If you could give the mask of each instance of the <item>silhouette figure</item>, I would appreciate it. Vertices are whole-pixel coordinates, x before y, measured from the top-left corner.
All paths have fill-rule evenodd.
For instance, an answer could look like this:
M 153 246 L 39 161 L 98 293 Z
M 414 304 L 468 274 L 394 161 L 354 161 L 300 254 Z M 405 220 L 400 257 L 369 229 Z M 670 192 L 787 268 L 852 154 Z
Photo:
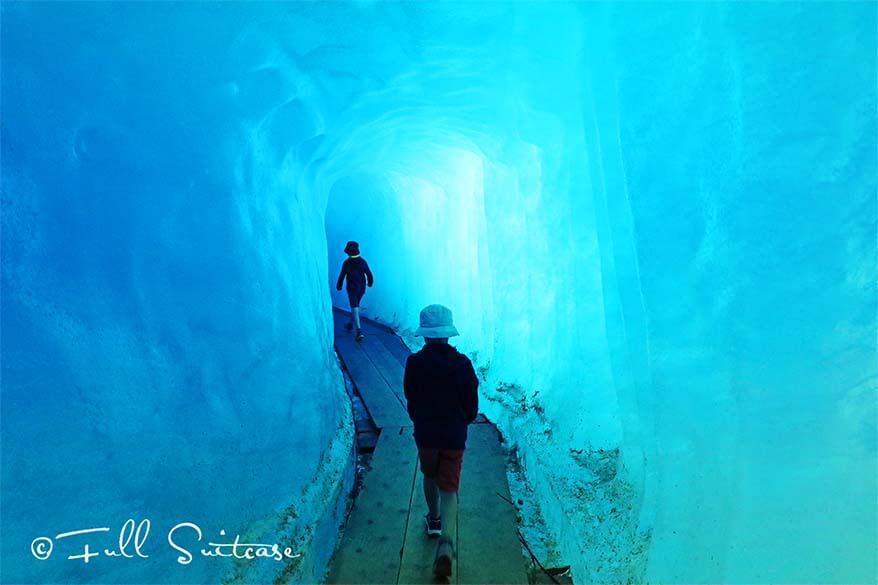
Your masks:
M 367 287 L 373 287 L 373 275 L 365 259 L 360 256 L 359 246 L 356 241 L 349 241 L 343 251 L 349 256 L 342 264 L 336 287 L 339 292 L 342 288 L 343 282 L 347 280 L 347 290 L 351 311 L 351 321 L 345 325 L 346 329 L 350 330 L 355 328 L 355 339 L 360 342 L 364 337 L 362 333 L 359 315 L 360 302 Z

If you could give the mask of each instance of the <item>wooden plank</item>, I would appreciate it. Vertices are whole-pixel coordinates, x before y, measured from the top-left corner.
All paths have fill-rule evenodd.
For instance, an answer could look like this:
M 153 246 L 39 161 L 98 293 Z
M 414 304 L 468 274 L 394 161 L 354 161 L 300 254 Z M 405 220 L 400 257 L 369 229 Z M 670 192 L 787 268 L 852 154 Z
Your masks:
M 360 318 L 362 331 L 367 334 L 380 332 L 386 335 L 394 336 L 395 332 L 389 327 L 373 320 L 365 317 L 361 314 Z M 333 315 L 336 331 L 344 331 L 349 334 L 353 333 L 344 329 L 344 324 L 351 322 L 351 311 L 336 307 L 333 307 Z
M 406 524 L 408 518 L 417 458 L 416 447 L 409 431 L 402 432 L 386 430 L 381 433 L 371 461 L 371 468 L 364 476 L 362 488 L 354 504 L 343 533 L 330 565 L 326 583 L 396 583 L 399 574 Z
M 510 499 L 505 468 L 505 457 L 500 446 L 498 432 L 492 424 L 470 425 L 468 432 L 467 448 L 464 456 L 459 493 L 458 547 L 457 554 L 457 583 L 462 584 L 528 584 L 526 564 L 517 535 L 517 526 L 514 507 L 498 495 Z
M 381 340 L 384 345 L 403 367 L 405 366 L 407 358 L 412 353 L 410 350 L 400 338 L 396 336 L 391 336 L 382 336 Z
M 402 404 L 406 404 L 403 385 L 404 368 L 378 339 L 371 339 L 367 338 L 363 344 L 363 349 L 379 372 Z
M 363 331 L 367 334 L 367 338 L 373 336 L 379 338 L 381 343 L 385 346 L 401 365 L 404 366 L 407 358 L 411 352 L 402 340 L 390 329 L 386 326 L 361 316 L 361 324 Z M 344 329 L 344 324 L 350 320 L 350 312 L 333 306 L 333 312 L 335 331 L 336 335 L 343 334 L 351 337 L 353 333 Z
M 403 367 L 405 365 L 406 359 L 412 352 L 399 336 L 394 331 L 381 330 L 378 336 L 385 347 Z M 381 327 L 379 324 L 379 330 Z
M 336 345 L 342 360 L 349 372 L 356 388 L 363 400 L 366 408 L 378 428 L 386 428 L 408 426 L 412 424 L 405 408 L 368 357 L 355 341 L 343 338 L 336 338 Z

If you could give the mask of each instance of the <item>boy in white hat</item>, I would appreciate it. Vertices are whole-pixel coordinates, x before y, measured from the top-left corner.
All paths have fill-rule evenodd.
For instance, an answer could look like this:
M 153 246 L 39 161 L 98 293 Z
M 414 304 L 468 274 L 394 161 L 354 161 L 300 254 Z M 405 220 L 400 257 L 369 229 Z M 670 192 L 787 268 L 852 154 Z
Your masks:
M 468 425 L 474 421 L 478 413 L 478 381 L 470 359 L 448 344 L 448 337 L 460 335 L 454 326 L 450 309 L 441 305 L 430 305 L 420 312 L 420 326 L 414 334 L 425 338 L 424 348 L 408 357 L 404 375 L 404 387 L 409 415 L 414 425 L 414 436 L 418 449 L 425 497 L 429 512 L 425 517 L 426 531 L 429 536 L 440 536 L 434 566 L 435 573 L 442 578 L 450 576 L 453 555 L 453 540 L 456 533 L 457 494 Z

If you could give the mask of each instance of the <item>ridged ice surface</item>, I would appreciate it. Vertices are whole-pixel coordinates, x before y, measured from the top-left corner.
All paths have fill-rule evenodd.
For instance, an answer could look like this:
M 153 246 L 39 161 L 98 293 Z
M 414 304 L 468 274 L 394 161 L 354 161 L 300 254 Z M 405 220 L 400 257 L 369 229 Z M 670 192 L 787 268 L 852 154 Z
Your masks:
M 552 539 L 578 582 L 866 583 L 876 581 L 877 350 L 876 251 L 876 6 L 869 3 L 713 3 L 623 4 L 354 2 L 267 4 L 4 4 L 2 8 L 2 443 L 3 574 L 9 581 L 202 582 L 317 579 L 332 545 L 337 499 L 349 481 L 350 409 L 331 349 L 330 293 L 347 239 L 357 239 L 377 278 L 363 300 L 364 312 L 410 332 L 423 305 L 440 301 L 453 309 L 462 336 L 454 342 L 472 356 L 482 376 L 482 405 L 514 446 Z M 29 552 L 34 536 L 123 522 L 128 517 L 152 517 L 154 558 L 138 562 L 98 558 L 87 566 L 58 556 L 40 563 Z M 161 531 L 186 519 L 206 529 L 292 543 L 306 553 L 294 567 L 210 559 L 180 568 Z

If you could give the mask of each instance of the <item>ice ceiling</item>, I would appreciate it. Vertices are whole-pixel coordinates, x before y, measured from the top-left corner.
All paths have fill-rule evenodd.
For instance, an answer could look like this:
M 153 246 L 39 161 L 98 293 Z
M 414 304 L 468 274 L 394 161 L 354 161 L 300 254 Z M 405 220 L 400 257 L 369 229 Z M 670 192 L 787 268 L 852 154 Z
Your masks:
M 182 570 L 157 536 L 155 562 L 83 564 L 56 558 L 40 562 L 29 553 L 35 536 L 149 517 L 158 535 L 178 521 L 198 522 L 204 530 L 294 542 L 309 553 L 284 578 L 318 580 L 335 536 L 337 506 L 350 482 L 351 413 L 332 351 L 330 291 L 346 239 L 357 239 L 377 278 L 364 301 L 365 314 L 411 330 L 421 306 L 438 301 L 453 308 L 464 349 L 482 374 L 482 405 L 517 451 L 553 538 L 578 582 L 874 583 L 876 562 L 876 7 L 869 3 L 350 3 L 4 3 L 2 7 L 2 555 L 8 580 L 25 582 L 270 580 L 279 576 L 267 565 L 196 562 Z

